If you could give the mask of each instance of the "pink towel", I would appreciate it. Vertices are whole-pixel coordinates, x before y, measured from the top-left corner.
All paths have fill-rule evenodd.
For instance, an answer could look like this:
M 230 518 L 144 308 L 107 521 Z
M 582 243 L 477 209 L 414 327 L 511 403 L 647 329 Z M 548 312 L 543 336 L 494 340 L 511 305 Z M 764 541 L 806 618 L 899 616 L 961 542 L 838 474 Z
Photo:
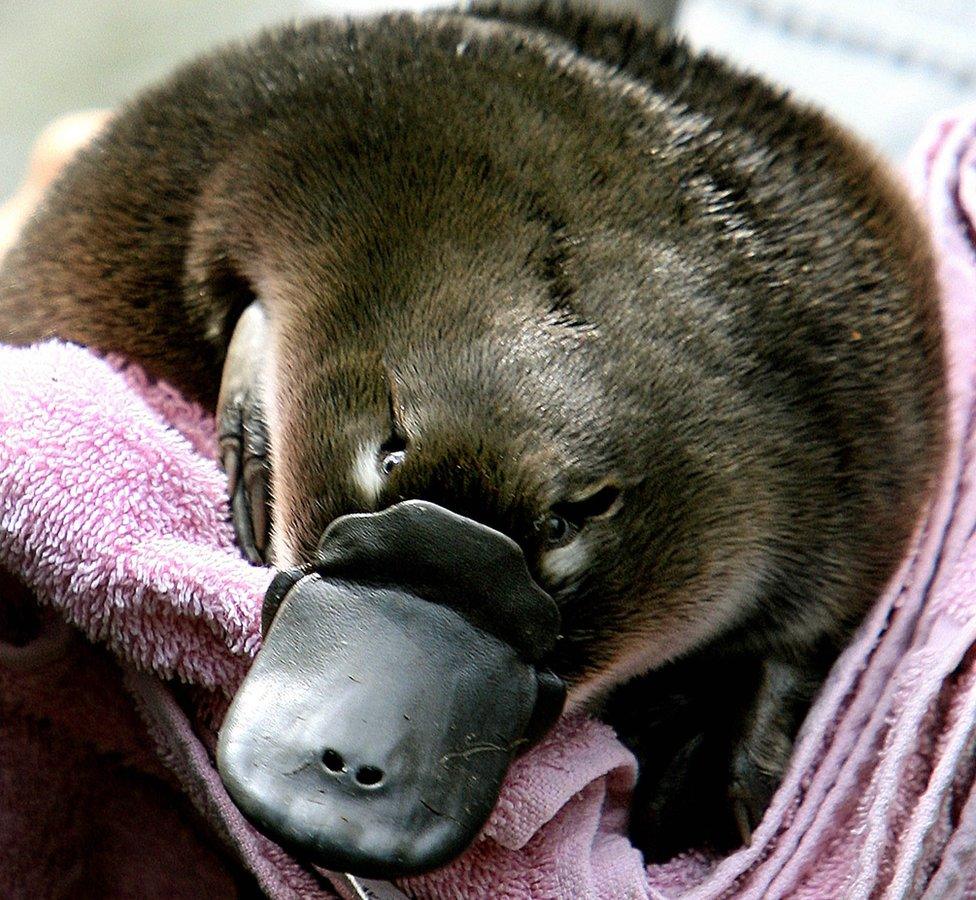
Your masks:
M 834 669 L 800 734 L 791 768 L 751 846 L 720 860 L 695 851 L 646 869 L 625 836 L 627 801 L 635 776 L 634 760 L 605 726 L 582 717 L 567 720 L 513 767 L 495 812 L 476 845 L 451 866 L 400 885 L 417 897 L 931 897 L 959 897 L 976 892 L 976 651 L 976 365 L 976 110 L 937 123 L 924 137 L 910 172 L 940 249 L 952 398 L 951 455 L 937 496 L 919 529 L 913 550 Z M 211 763 L 214 735 L 227 701 L 259 645 L 258 608 L 270 573 L 245 564 L 232 544 L 221 475 L 214 461 L 212 424 L 199 410 L 130 367 L 101 360 L 79 348 L 52 343 L 28 349 L 0 349 L 0 565 L 20 574 L 36 596 L 118 657 L 122 681 L 149 734 L 158 759 L 230 852 L 273 898 L 330 896 L 323 874 L 294 860 L 248 826 L 230 802 Z M 73 657 L 71 638 L 52 622 L 25 646 L 0 645 L 0 693 L 21 698 L 4 706 L 27 715 L 57 680 L 58 660 Z M 125 693 L 105 690 L 108 706 L 96 715 L 77 696 L 60 704 L 59 728 L 87 728 L 87 741 L 118 732 Z M 0 793 L 0 830 L 4 847 L 20 841 L 38 799 L 22 789 Z M 0 760 L 7 783 L 25 784 L 6 771 L 16 761 L 4 749 L 10 722 L 0 732 Z M 55 847 L 36 865 L 56 881 L 60 858 Z M 0 860 L 0 888 L 10 888 L 11 865 Z M 123 752 L 137 756 L 143 750 L 132 737 Z M 71 723 L 72 703 L 84 723 Z M 37 782 L 60 791 L 58 779 Z

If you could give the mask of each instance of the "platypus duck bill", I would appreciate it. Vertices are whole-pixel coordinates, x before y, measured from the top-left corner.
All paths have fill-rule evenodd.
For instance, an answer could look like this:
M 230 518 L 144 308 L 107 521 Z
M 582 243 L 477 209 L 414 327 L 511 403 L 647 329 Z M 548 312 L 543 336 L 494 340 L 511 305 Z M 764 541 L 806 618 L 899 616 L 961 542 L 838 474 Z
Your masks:
M 566 691 L 561 681 L 539 665 L 556 642 L 560 619 L 556 603 L 533 581 L 521 550 L 508 536 L 426 501 L 408 500 L 377 513 L 342 516 L 327 528 L 314 564 L 277 574 L 265 597 L 264 643 L 229 710 L 218 737 L 217 769 L 234 801 L 261 830 L 300 857 L 335 871 L 385 878 L 421 873 L 449 862 L 474 840 L 492 811 L 511 760 L 547 732 L 562 710 Z

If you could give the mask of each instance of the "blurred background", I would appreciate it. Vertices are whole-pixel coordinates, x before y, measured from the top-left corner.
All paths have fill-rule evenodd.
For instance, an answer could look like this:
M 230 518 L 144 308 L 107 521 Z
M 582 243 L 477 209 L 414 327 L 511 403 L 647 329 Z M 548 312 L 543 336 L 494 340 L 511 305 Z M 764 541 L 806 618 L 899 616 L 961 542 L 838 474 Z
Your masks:
M 710 48 L 793 89 L 797 95 L 825 105 L 896 161 L 901 161 L 927 117 L 976 98 L 976 0 L 714 0 L 605 0 L 605 5 L 623 6 L 678 31 L 697 46 Z M 368 13 L 390 8 L 421 8 L 440 4 L 419 0 L 137 0 L 0 0 L 0 200 L 11 193 L 24 175 L 31 144 L 44 125 L 59 114 L 92 107 L 110 107 L 196 53 L 283 19 L 328 13 Z

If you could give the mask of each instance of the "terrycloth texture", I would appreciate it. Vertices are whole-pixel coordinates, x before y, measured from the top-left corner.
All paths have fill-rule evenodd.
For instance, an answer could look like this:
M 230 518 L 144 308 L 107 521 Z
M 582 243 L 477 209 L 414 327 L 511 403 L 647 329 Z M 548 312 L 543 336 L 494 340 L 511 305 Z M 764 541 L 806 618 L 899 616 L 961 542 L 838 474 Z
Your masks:
M 751 846 L 719 861 L 695 852 L 647 870 L 623 836 L 627 796 L 634 777 L 634 761 L 605 727 L 585 719 L 569 720 L 514 766 L 494 816 L 474 848 L 448 868 L 403 885 L 418 896 L 715 898 L 720 897 L 961 897 L 976 893 L 976 653 L 976 341 L 976 116 L 975 112 L 933 126 L 914 162 L 913 175 L 940 249 L 952 392 L 951 447 L 943 481 L 910 555 L 836 666 L 801 733 L 791 768 Z M 224 705 L 258 645 L 258 603 L 270 575 L 243 562 L 233 547 L 208 420 L 170 391 L 74 348 L 51 344 L 27 350 L 0 349 L 0 564 L 20 573 L 35 592 L 122 660 L 123 680 L 161 759 L 222 839 L 273 897 L 322 896 L 328 891 L 315 872 L 296 863 L 245 824 L 223 791 L 207 753 Z M 31 651 L 50 673 L 63 649 L 54 626 L 34 649 L 1 648 L 4 683 L 17 678 L 28 716 L 32 691 L 51 687 L 29 664 Z M 35 798 L 23 791 L 3 793 L 2 829 L 25 828 Z M 38 863 L 56 881 L 61 857 L 54 845 Z M 174 676 L 194 687 L 176 693 L 154 675 Z M 17 765 L 3 738 L 0 763 Z M 13 875 L 0 854 L 0 886 Z M 78 716 L 91 715 L 79 700 Z
M 51 897 L 233 897 L 236 871 L 202 822 L 193 818 L 189 800 L 168 776 L 123 688 L 119 667 L 104 649 L 94 647 L 49 610 L 42 619 L 32 598 L 0 576 L 0 630 L 5 640 L 0 649 L 0 896 L 10 900 L 39 900 Z M 15 637 L 19 647 L 5 643 Z

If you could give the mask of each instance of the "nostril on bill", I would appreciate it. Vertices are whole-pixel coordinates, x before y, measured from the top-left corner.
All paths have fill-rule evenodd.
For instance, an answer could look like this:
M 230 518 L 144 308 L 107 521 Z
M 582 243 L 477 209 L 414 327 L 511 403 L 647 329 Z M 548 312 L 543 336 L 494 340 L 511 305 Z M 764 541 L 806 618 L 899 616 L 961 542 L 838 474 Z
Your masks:
M 355 779 L 360 786 L 369 787 L 374 787 L 379 785 L 383 778 L 384 774 L 380 768 L 370 765 L 363 765 L 358 768 L 355 773 Z
M 384 773 L 382 769 L 373 765 L 365 764 L 356 768 L 353 776 L 357 784 L 363 787 L 376 787 L 383 781 Z M 339 775 L 346 772 L 348 767 L 342 754 L 333 748 L 326 748 L 323 752 L 321 758 L 322 765 L 330 774 Z
M 327 771 L 334 774 L 339 774 L 345 771 L 346 767 L 343 757 L 339 752 L 331 748 L 327 748 L 322 755 L 322 762 Z

